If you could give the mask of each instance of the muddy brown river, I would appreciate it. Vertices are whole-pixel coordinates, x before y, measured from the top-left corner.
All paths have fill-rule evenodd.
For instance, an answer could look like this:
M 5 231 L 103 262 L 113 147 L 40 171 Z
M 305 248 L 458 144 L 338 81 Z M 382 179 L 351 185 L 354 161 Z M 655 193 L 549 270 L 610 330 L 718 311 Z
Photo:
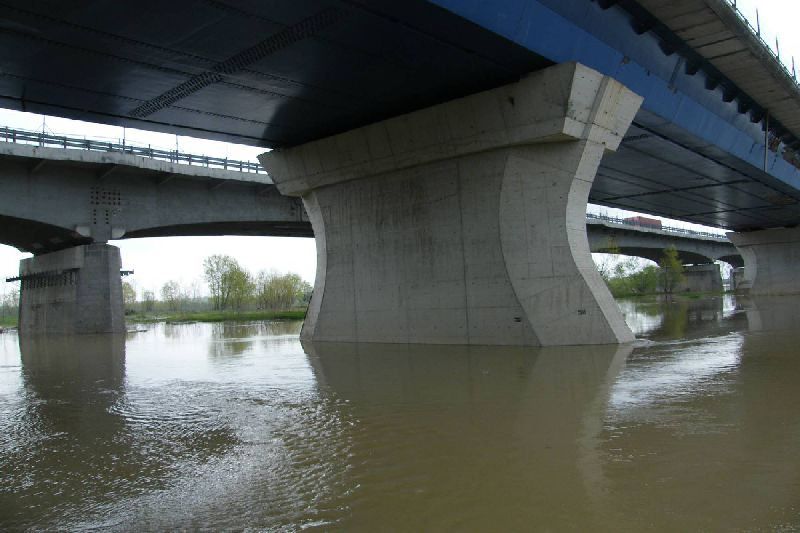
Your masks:
M 619 303 L 639 340 L 632 346 L 541 349 L 383 345 L 300 344 L 298 322 L 156 325 L 126 336 L 96 336 L 37 341 L 0 334 L 0 530 L 34 529 L 128 531 L 179 529 L 398 531 L 792 531 L 800 529 L 800 299 L 742 299 L 726 296 L 664 303 L 656 300 Z

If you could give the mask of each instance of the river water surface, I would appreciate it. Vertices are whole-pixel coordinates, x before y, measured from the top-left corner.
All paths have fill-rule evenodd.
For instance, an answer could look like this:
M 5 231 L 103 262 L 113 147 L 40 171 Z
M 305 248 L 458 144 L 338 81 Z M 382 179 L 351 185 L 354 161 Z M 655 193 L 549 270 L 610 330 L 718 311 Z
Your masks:
M 213 529 L 391 531 L 559 531 L 800 530 L 800 300 L 737 300 L 728 296 L 675 302 L 619 302 L 639 340 L 633 346 L 542 349 L 299 343 L 299 322 L 157 325 L 133 334 L 33 341 L 0 334 L 0 529 L 118 530 Z

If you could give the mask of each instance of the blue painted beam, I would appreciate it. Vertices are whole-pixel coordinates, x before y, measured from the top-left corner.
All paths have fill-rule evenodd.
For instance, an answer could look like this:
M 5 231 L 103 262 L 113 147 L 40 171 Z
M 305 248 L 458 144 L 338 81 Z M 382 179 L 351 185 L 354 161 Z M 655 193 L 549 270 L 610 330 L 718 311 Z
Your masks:
M 442 7 L 500 35 L 554 62 L 578 61 L 615 78 L 645 98 L 643 109 L 690 134 L 701 143 L 711 145 L 752 165 L 754 178 L 764 166 L 764 137 L 762 124 L 752 122 L 746 108 L 740 113 L 740 104 L 716 81 L 697 74 L 697 65 L 687 65 L 685 59 L 676 54 L 668 55 L 656 34 L 637 32 L 635 21 L 622 9 L 588 0 L 494 0 L 490 2 L 478 0 L 430 0 Z M 775 152 L 768 152 L 767 171 L 769 175 L 792 188 L 800 190 L 800 171 Z

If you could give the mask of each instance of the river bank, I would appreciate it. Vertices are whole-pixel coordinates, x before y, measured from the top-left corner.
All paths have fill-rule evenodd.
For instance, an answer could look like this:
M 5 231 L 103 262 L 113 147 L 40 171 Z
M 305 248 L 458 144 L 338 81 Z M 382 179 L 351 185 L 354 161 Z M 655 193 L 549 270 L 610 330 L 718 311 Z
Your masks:
M 264 310 L 235 312 L 236 311 L 208 311 L 186 312 L 152 313 L 138 313 L 126 315 L 126 323 L 150 323 L 163 322 L 170 323 L 193 322 L 241 322 L 265 320 L 301 320 L 305 318 L 306 309 L 298 310 L 268 311 Z

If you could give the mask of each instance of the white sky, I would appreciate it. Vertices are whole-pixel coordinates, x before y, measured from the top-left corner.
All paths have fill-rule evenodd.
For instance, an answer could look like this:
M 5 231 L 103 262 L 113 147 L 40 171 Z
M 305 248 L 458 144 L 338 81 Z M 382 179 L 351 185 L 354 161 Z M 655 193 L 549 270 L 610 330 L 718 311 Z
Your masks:
M 161 286 L 168 280 L 176 280 L 186 286 L 199 281 L 205 290 L 202 273 L 202 258 L 212 254 L 227 254 L 232 256 L 253 273 L 263 269 L 297 273 L 313 284 L 316 264 L 316 253 L 313 239 L 275 237 L 228 237 L 184 237 L 133 239 L 111 242 L 121 249 L 123 268 L 135 270 L 135 275 L 128 279 L 134 281 L 139 290 L 153 290 L 158 294 Z M 62 134 L 114 140 L 124 139 L 131 143 L 175 150 L 176 142 L 181 152 L 254 161 L 263 149 L 246 146 L 145 131 L 89 123 L 0 109 L 0 126 L 4 126 Z M 776 34 L 780 40 L 781 59 L 790 66 L 793 53 L 800 60 L 800 34 L 797 30 L 797 24 L 800 19 L 800 4 L 795 0 L 737 0 L 738 8 L 755 24 L 755 9 L 759 10 L 762 35 L 774 50 Z M 17 274 L 19 259 L 30 256 L 0 243 L 0 295 L 7 290 L 4 278 Z M 628 212 L 604 207 L 594 207 L 589 210 L 616 216 Z M 690 224 L 670 222 L 670 224 L 698 229 L 702 227 Z

